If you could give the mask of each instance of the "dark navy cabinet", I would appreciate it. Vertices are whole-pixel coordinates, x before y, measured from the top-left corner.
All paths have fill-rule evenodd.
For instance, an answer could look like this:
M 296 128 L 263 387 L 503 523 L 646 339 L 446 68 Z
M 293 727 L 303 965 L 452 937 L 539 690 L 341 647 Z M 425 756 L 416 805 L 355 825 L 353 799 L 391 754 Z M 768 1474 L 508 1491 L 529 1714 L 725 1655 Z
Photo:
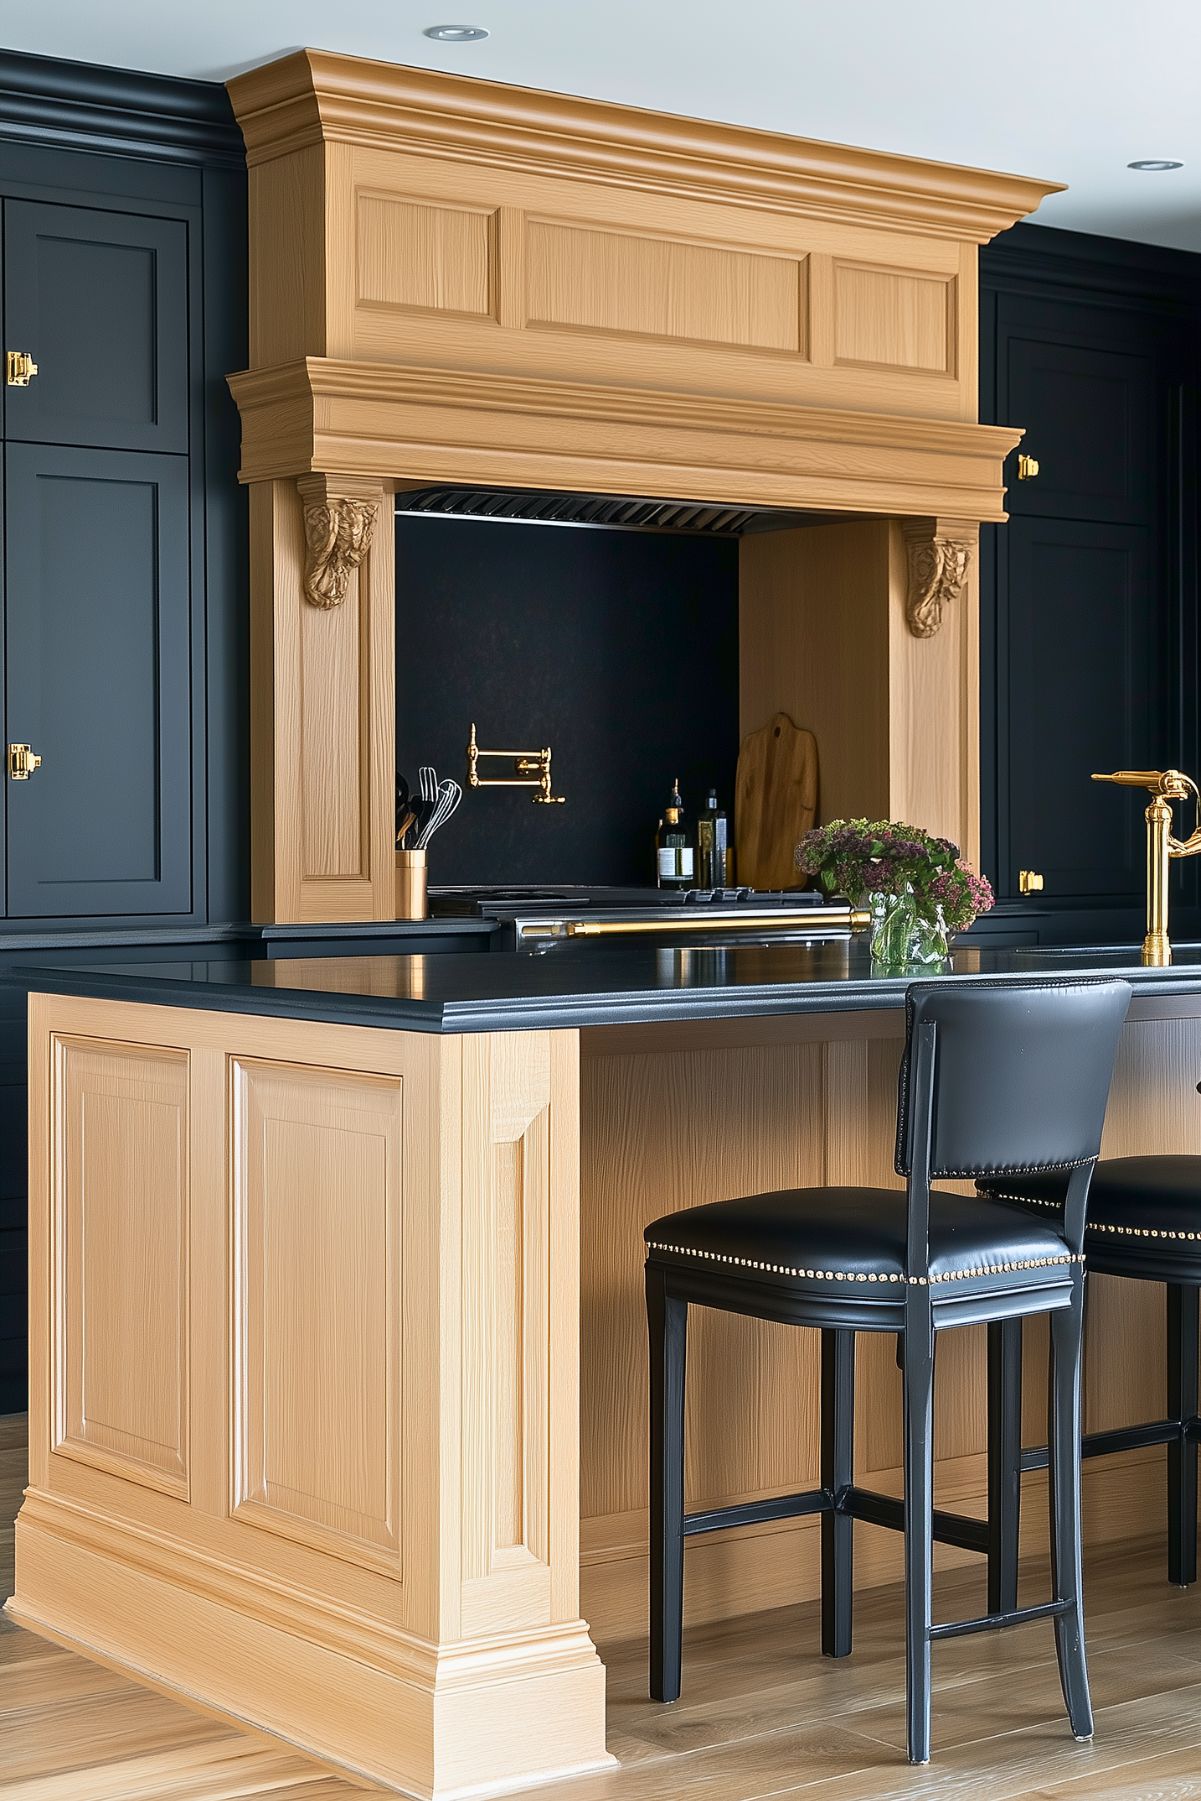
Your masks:
M 981 418 L 1024 428 L 1021 455 L 1036 460 L 1036 473 L 1012 456 L 1007 467 L 1009 524 L 982 531 L 982 859 L 1002 899 L 1018 899 L 1022 869 L 1042 875 L 1039 909 L 1071 920 L 1073 936 L 1128 939 L 1144 904 L 1143 797 L 1091 783 L 1092 771 L 1174 765 L 1198 773 L 1196 505 L 1197 368 L 1201 331 L 1201 258 L 1028 225 L 1007 233 L 982 252 Z M 1188 864 L 1173 873 L 1178 930 L 1195 930 L 1196 870 Z
M 0 775 L 0 966 L 36 957 L 38 945 L 85 957 L 99 936 L 114 959 L 152 941 L 220 938 L 247 917 L 247 563 L 244 496 L 237 486 L 238 420 L 224 378 L 246 364 L 245 171 L 241 140 L 222 88 L 0 52 L 0 289 L 4 351 L 28 352 L 39 368 L 27 387 L 0 383 L 0 705 L 1 745 L 27 743 L 43 762 L 27 781 Z M 0 1413 L 25 1404 L 25 1004 L 20 990 L 0 988 Z
M 39 366 L 28 386 L 8 388 L 4 433 L 10 439 L 51 444 L 187 453 L 189 413 L 188 354 L 188 232 L 184 221 L 109 210 L 10 199 L 4 203 L 4 323 L 6 348 L 29 352 Z
M 8 442 L 6 455 L 7 539 L 7 739 L 30 744 L 44 762 L 29 779 L 7 783 L 7 911 L 10 919 L 190 914 L 193 909 L 193 649 L 187 458 L 178 456 Z

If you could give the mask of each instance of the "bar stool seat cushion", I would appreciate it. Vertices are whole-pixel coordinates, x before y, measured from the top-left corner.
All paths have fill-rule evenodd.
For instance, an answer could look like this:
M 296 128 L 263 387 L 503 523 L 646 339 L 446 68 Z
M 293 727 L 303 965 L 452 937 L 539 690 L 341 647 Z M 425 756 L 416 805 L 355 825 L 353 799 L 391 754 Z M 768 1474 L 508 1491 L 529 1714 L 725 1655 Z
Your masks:
M 1188 1155 L 1152 1155 L 1099 1160 L 1096 1164 L 1090 1190 L 1085 1241 L 1086 1256 L 1099 1255 L 1112 1259 L 1116 1254 L 1171 1254 L 1174 1249 L 1184 1257 L 1201 1257 L 1201 1157 Z M 1066 1185 L 1062 1172 L 1045 1172 L 1040 1174 L 982 1179 L 978 1185 L 983 1194 L 1036 1209 L 1051 1223 L 1062 1206 Z
M 891 1290 L 895 1296 L 906 1283 L 906 1194 L 901 1190 L 863 1186 L 830 1186 L 778 1191 L 693 1207 L 662 1217 L 644 1230 L 649 1257 L 680 1268 L 845 1296 L 852 1285 L 862 1298 Z M 1070 1276 L 1071 1255 L 1053 1220 L 1034 1217 L 1028 1209 L 1003 1200 L 933 1190 L 930 1203 L 929 1285 L 954 1284 L 959 1295 L 1038 1284 Z

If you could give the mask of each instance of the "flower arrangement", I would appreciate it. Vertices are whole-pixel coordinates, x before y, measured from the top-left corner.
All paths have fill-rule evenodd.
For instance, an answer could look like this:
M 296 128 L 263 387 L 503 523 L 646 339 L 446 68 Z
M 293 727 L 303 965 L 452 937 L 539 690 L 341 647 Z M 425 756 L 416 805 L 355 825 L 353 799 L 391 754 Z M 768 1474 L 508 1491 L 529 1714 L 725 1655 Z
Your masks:
M 918 916 L 934 922 L 940 916 L 948 931 L 961 931 L 995 904 L 989 881 L 970 867 L 954 843 L 901 821 L 836 820 L 807 833 L 796 849 L 796 865 L 802 872 L 818 878 L 828 893 L 842 893 L 859 905 L 874 895 L 896 896 L 911 891 Z

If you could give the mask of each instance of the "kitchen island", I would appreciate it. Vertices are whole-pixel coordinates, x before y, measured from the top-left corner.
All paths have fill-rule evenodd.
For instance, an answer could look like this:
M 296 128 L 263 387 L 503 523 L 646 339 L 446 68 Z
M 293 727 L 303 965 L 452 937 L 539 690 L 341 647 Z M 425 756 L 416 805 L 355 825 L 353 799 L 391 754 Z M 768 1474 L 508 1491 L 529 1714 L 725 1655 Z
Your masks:
M 424 1797 L 482 1793 L 605 1764 L 604 1671 L 592 1637 L 641 1632 L 645 1589 L 645 1380 L 641 1226 L 666 1210 L 725 1195 L 808 1182 L 896 1182 L 889 1165 L 906 980 L 873 974 L 862 939 L 809 942 L 554 944 L 542 952 L 180 961 L 30 968 L 31 1364 L 30 1482 L 17 1527 L 16 1620 L 369 1778 Z M 700 1318 L 690 1346 L 689 1507 L 798 1490 L 814 1481 L 817 1366 L 813 1335 L 716 1314 Z M 980 949 L 970 943 L 954 957 L 956 979 L 1125 974 L 1136 989 L 1107 1125 L 1107 1154 L 1200 1148 L 1201 947 L 1183 947 L 1170 968 L 1142 969 L 1133 950 Z M 690 1616 L 714 1619 L 815 1592 L 817 1535 L 803 1518 L 698 1540 L 688 1554 Z M 1096 1280 L 1089 1325 L 1089 1427 L 1157 1416 L 1163 1405 L 1159 1292 Z M 968 1331 L 950 1334 L 939 1364 L 939 1494 L 965 1512 L 983 1510 L 983 1341 Z M 1162 1467 L 1153 1451 L 1088 1467 L 1088 1534 L 1119 1539 L 1154 1526 Z M 890 1343 L 864 1343 L 859 1462 L 877 1489 L 899 1484 L 900 1399 Z M 899 1544 L 869 1527 L 861 1535 L 859 1583 L 893 1577 Z

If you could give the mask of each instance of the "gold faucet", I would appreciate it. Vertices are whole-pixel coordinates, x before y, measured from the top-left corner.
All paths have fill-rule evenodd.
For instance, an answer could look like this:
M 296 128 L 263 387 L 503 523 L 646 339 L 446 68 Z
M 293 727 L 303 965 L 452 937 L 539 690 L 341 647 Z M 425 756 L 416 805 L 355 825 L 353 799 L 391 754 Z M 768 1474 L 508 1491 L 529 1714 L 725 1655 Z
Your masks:
M 1201 853 L 1201 795 L 1195 782 L 1180 771 L 1172 769 L 1164 771 L 1119 771 L 1108 774 L 1093 774 L 1093 780 L 1148 789 L 1152 798 L 1145 812 L 1147 828 L 1146 855 L 1146 930 L 1142 950 L 1143 965 L 1159 967 L 1170 965 L 1172 953 L 1168 930 L 1169 889 L 1168 884 L 1170 861 Z M 1173 835 L 1172 801 L 1192 797 L 1198 815 L 1191 836 L 1182 840 Z
M 476 726 L 472 721 L 467 749 L 467 783 L 471 788 L 510 787 L 534 788 L 538 790 L 533 797 L 535 804 L 564 804 L 565 796 L 554 794 L 551 773 L 552 750 L 549 745 L 537 750 L 486 749 L 478 745 Z M 508 777 L 484 776 L 479 773 L 479 761 L 483 758 L 512 760 L 514 774 Z

